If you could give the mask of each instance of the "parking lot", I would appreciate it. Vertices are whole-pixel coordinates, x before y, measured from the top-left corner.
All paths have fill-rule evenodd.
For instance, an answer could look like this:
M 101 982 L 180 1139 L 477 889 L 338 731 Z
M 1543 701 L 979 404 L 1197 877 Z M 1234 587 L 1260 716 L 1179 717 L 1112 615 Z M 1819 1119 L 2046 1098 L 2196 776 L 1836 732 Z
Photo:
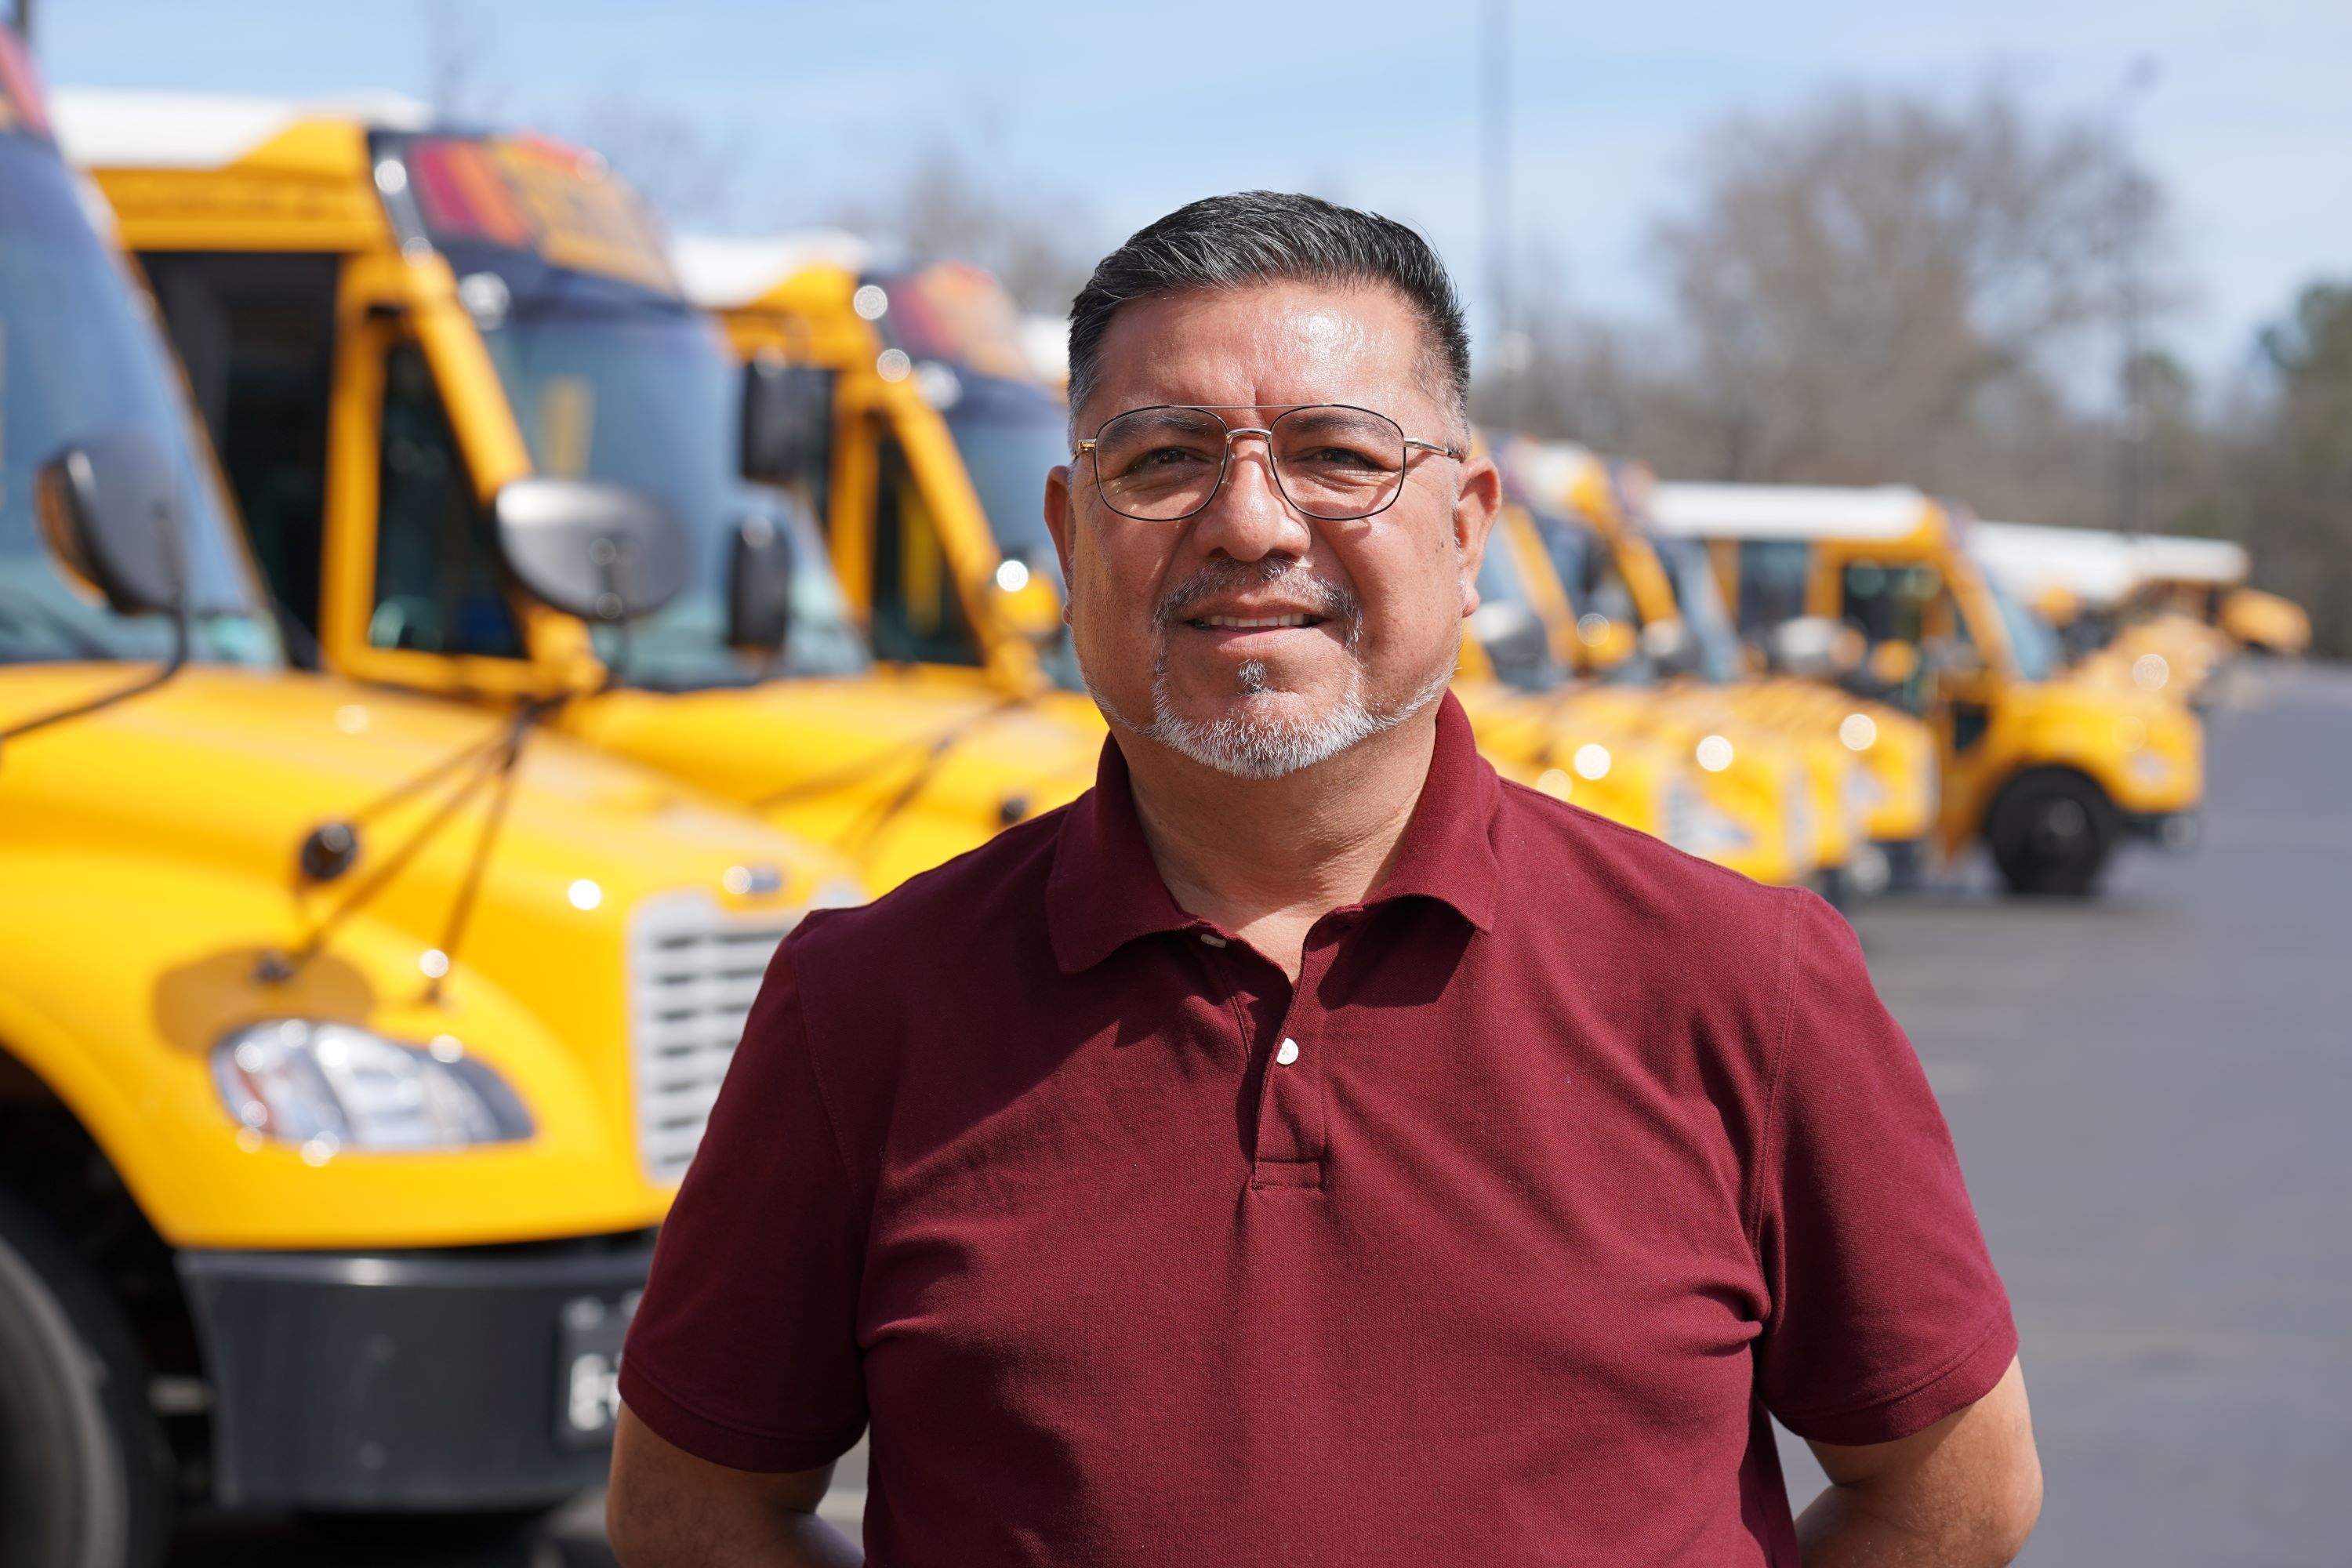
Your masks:
M 2041 1529 L 2021 1561 L 2032 1564 L 2343 1564 L 2352 1531 L 2352 1142 L 2338 1124 L 2352 1093 L 2352 671 L 2317 667 L 2240 671 L 2209 726 L 2210 806 L 2204 844 L 2186 857 L 2130 856 L 2100 901 L 2023 906 L 1998 900 L 1979 870 L 1920 897 L 1877 904 L 1857 919 L 1880 987 L 1907 1028 L 1946 1106 L 1981 1215 L 2017 1307 L 2048 1486 Z M 526 1542 L 460 1552 L 445 1543 L 328 1537 L 295 1528 L 185 1531 L 173 1561 L 193 1563 L 510 1562 L 541 1565 L 605 1563 L 592 1498 Z M 1792 1494 L 1819 1483 L 1800 1452 L 1790 1456 Z

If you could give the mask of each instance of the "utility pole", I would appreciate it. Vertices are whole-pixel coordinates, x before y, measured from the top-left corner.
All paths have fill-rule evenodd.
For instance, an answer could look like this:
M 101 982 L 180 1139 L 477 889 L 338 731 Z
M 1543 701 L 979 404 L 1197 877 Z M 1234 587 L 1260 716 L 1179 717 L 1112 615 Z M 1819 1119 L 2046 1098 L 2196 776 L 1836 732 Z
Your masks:
M 34 0 L 14 0 L 11 20 L 28 51 L 31 47 L 33 32 L 33 13 Z
M 2151 432 L 2143 383 L 2145 300 L 2140 268 L 2140 249 L 2146 216 L 2133 157 L 2133 110 L 2138 98 L 2157 79 L 2155 60 L 2142 55 L 2127 69 L 2120 90 L 2112 156 L 2115 162 L 2116 286 L 2118 321 L 2117 528 L 2127 536 L 2146 531 L 2146 451 Z
M 1494 331 L 1494 362 L 1504 376 L 1503 410 L 1506 423 L 1516 428 L 1519 422 L 1525 350 L 1517 334 L 1512 282 L 1511 238 L 1509 47 L 1510 0 L 1486 0 L 1483 19 L 1482 123 L 1484 226 Z

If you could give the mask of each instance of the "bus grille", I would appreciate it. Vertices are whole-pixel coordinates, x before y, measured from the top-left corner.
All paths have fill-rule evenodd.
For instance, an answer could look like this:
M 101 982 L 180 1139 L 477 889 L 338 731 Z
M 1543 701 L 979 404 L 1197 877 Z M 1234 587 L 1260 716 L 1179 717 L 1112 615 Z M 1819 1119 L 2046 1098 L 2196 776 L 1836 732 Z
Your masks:
M 655 1182 L 680 1179 L 692 1160 L 769 961 L 797 919 L 797 913 L 748 920 L 729 918 L 707 894 L 682 893 L 648 900 L 635 911 L 631 944 L 630 997 L 638 1142 L 646 1170 Z

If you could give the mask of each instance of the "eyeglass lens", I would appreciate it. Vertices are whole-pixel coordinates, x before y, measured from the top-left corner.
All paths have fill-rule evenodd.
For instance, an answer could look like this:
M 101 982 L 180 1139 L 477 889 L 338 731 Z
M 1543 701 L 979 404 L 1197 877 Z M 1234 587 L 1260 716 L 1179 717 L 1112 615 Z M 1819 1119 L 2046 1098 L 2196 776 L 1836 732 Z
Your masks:
M 1393 501 L 1402 483 L 1406 453 L 1403 429 L 1382 416 L 1342 405 L 1312 405 L 1286 411 L 1271 421 L 1269 446 L 1276 482 L 1290 503 L 1307 515 L 1329 521 L 1361 518 L 1381 510 Z M 1097 435 L 1094 454 L 1102 497 L 1117 512 L 1143 521 L 1176 521 L 1205 508 L 1219 485 L 1226 462 L 1228 426 L 1213 413 L 1186 406 L 1135 410 L 1108 421 Z

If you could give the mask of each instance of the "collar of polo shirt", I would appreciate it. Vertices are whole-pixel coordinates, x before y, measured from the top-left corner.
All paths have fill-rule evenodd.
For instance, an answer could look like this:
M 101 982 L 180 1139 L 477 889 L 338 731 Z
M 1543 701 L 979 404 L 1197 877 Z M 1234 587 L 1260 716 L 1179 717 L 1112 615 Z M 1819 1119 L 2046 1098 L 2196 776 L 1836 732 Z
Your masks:
M 1105 740 L 1095 791 L 1068 808 L 1060 828 L 1046 892 L 1047 918 L 1055 958 L 1063 973 L 1076 973 L 1092 967 L 1127 943 L 1147 935 L 1205 926 L 1176 903 L 1158 871 L 1136 813 L 1126 763 L 1114 737 Z M 1449 692 L 1441 699 L 1434 747 L 1423 791 L 1388 878 L 1360 907 L 1370 908 L 1408 896 L 1444 902 L 1481 932 L 1493 929 L 1498 870 L 1491 837 L 1500 784 L 1477 755 L 1469 721 Z

